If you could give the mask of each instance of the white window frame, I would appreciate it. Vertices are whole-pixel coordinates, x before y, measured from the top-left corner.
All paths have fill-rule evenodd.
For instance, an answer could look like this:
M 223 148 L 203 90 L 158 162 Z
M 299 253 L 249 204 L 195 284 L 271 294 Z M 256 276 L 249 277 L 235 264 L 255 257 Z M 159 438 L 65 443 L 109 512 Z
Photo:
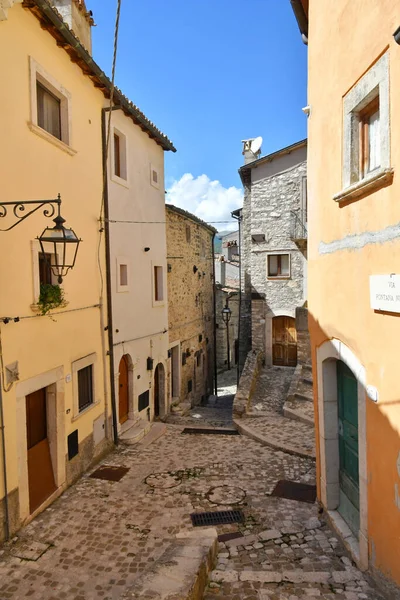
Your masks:
M 291 279 L 291 266 L 292 268 L 291 252 L 289 251 L 271 251 L 266 254 L 266 275 L 268 280 L 287 280 Z M 289 274 L 287 275 L 279 275 L 275 276 L 273 275 L 269 275 L 269 256 L 275 256 L 278 255 L 288 255 L 289 259 Z
M 390 183 L 393 178 L 393 170 L 390 165 L 390 108 L 389 85 L 389 52 L 386 52 L 361 78 L 343 98 L 343 144 L 342 191 L 334 196 L 334 200 L 338 202 L 346 200 L 351 200 Z M 380 142 L 381 166 L 362 177 L 359 173 L 359 114 L 375 97 L 379 97 L 380 129 Z
M 31 113 L 28 125 L 33 132 L 54 145 L 71 155 L 75 155 L 77 151 L 72 148 L 72 121 L 71 117 L 72 113 L 72 97 L 69 91 L 49 73 L 34 59 L 30 55 L 29 60 L 30 82 L 30 99 Z M 60 114 L 61 140 L 57 138 L 38 125 L 37 88 L 37 81 L 53 95 L 60 100 Z
M 130 187 L 129 178 L 129 171 L 128 167 L 129 163 L 128 156 L 128 147 L 127 138 L 126 134 L 117 127 L 112 127 L 112 130 L 110 138 L 110 168 L 111 180 L 116 183 L 124 187 L 128 188 Z M 123 167 L 125 171 L 126 177 L 121 177 L 115 174 L 115 154 L 114 135 L 117 135 L 120 139 L 120 153 L 121 167 Z
M 158 168 L 153 164 L 151 162 L 150 167 L 150 184 L 157 189 L 160 189 L 160 172 Z M 157 175 L 157 181 L 156 183 L 153 179 L 153 171 L 155 171 Z
M 72 422 L 85 415 L 89 411 L 100 404 L 100 400 L 96 399 L 97 388 L 96 384 L 97 366 L 97 353 L 92 353 L 82 358 L 72 362 L 72 376 L 73 398 L 73 415 Z M 78 371 L 91 365 L 92 365 L 92 377 L 93 399 L 93 403 L 80 412 L 79 409 L 79 398 L 78 375 Z
M 125 293 L 130 291 L 130 283 L 131 279 L 130 268 L 130 261 L 128 257 L 122 256 L 116 256 L 116 287 L 118 293 Z M 127 265 L 127 285 L 121 285 L 120 276 L 120 269 L 121 265 Z
M 152 262 L 152 303 L 154 307 L 159 306 L 164 306 L 166 299 L 166 287 L 165 266 L 157 262 Z M 162 270 L 162 288 L 163 296 L 162 300 L 156 300 L 155 294 L 156 290 L 155 277 L 155 267 L 160 267 Z
M 39 258 L 39 254 L 41 253 L 41 249 L 40 244 L 38 240 L 32 240 L 31 243 L 32 276 L 33 276 L 32 282 L 33 284 L 33 302 L 31 308 L 34 312 L 38 310 L 37 304 L 39 300 L 40 294 L 40 281 Z M 57 279 L 52 272 L 52 278 L 54 285 L 60 285 L 61 288 L 63 284 L 58 284 Z M 62 305 L 64 306 L 68 303 L 66 302 Z

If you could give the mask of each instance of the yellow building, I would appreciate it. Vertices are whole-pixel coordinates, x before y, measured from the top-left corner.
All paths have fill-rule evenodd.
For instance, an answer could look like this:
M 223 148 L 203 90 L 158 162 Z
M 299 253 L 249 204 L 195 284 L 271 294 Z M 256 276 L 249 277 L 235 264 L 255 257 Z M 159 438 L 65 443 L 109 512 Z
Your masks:
M 400 167 L 400 69 L 399 7 L 397 0 L 292 0 L 303 39 L 308 44 L 309 70 L 308 100 L 309 108 L 308 203 L 309 245 L 308 255 L 309 273 L 309 325 L 311 334 L 317 440 L 318 495 L 359 566 L 400 585 L 400 396 L 399 361 L 400 311 L 400 185 L 396 172 Z M 398 588 L 393 597 L 400 597 Z
M 216 230 L 190 213 L 177 207 L 167 204 L 166 210 L 167 264 L 169 343 L 169 386 L 172 411 L 185 411 L 196 405 L 213 393 L 213 384 L 215 371 L 214 320 L 214 272 L 213 240 Z

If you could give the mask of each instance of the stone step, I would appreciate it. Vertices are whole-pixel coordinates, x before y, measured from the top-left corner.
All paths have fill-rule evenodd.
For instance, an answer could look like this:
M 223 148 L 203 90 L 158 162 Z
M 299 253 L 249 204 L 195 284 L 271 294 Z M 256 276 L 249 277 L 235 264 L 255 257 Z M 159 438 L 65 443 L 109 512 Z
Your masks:
M 263 571 L 250 571 L 226 570 L 222 571 L 218 570 L 212 571 L 211 580 L 215 582 L 230 583 L 239 582 L 278 583 L 284 583 L 284 582 L 296 584 L 304 583 L 309 584 L 328 584 L 331 580 L 333 583 L 333 574 L 328 571 L 304 571 L 297 569 L 296 570 L 272 571 L 267 570 Z
M 302 382 L 308 385 L 309 383 L 312 387 L 313 383 L 313 379 L 308 377 L 303 377 L 302 380 Z
M 166 433 L 168 427 L 164 423 L 160 422 L 153 422 L 151 428 L 148 434 L 143 437 L 139 443 L 142 448 L 146 448 L 152 443 L 158 439 Z
M 131 588 L 121 596 L 121 600 L 152 598 L 162 600 L 203 600 L 209 574 L 215 565 L 218 548 L 217 533 L 216 529 L 207 529 L 206 532 L 189 532 L 196 534 L 185 539 L 176 539 L 153 565 L 143 573 L 139 577 Z
M 290 403 L 286 403 L 283 410 L 285 417 L 298 421 L 314 426 L 314 414 L 313 410 L 311 415 L 310 412 L 306 411 L 301 408 L 297 408 L 290 406 Z
M 300 401 L 309 402 L 313 402 L 313 397 L 309 395 L 304 394 L 297 392 L 294 395 L 295 399 Z
M 151 426 L 151 422 L 141 419 L 120 434 L 119 437 L 120 442 L 124 444 L 131 445 L 138 443 L 150 430 Z

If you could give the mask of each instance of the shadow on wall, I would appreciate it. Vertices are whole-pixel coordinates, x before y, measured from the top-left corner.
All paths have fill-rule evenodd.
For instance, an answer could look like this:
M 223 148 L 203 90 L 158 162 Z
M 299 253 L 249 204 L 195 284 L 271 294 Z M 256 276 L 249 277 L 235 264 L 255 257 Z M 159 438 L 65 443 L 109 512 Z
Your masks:
M 368 384 L 368 375 L 365 368 L 343 335 L 341 339 L 329 338 L 309 312 L 309 330 L 311 335 L 315 417 L 316 423 L 317 481 L 318 497 L 357 563 L 363 569 L 370 568 L 374 576 L 386 584 L 394 582 L 400 586 L 400 468 L 400 399 L 396 397 L 390 398 L 378 398 L 379 391 Z M 400 598 L 400 591 L 397 587 L 393 597 Z M 394 369 L 396 360 L 392 356 L 392 364 Z

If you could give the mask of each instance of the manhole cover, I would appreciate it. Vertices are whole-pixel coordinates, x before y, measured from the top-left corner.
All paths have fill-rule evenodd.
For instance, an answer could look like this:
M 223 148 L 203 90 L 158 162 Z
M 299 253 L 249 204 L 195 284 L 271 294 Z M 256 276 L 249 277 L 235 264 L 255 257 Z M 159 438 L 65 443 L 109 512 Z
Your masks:
M 120 481 L 129 470 L 129 468 L 114 466 L 105 465 L 100 467 L 90 475 L 91 478 L 95 478 L 103 480 L 112 481 L 116 482 Z
M 218 525 L 236 523 L 242 523 L 244 520 L 244 516 L 242 510 L 234 510 L 230 511 L 222 511 L 199 513 L 193 513 L 190 515 L 192 522 L 193 526 L 203 526 Z
M 188 434 L 209 435 L 213 434 L 216 435 L 240 435 L 236 429 L 216 429 L 208 428 L 210 429 L 202 428 L 185 428 L 182 432 L 182 434 Z
M 243 502 L 246 496 L 245 491 L 238 487 L 226 485 L 218 486 L 212 488 L 207 492 L 206 497 L 208 500 L 214 504 L 223 505 L 232 505 L 239 504 Z
M 160 473 L 154 473 L 146 477 L 145 482 L 148 485 L 153 488 L 166 489 L 178 486 L 181 482 L 181 477 L 176 474 L 165 472 Z
M 11 555 L 18 558 L 29 561 L 36 561 L 49 549 L 51 544 L 34 541 L 25 541 L 16 544 L 11 550 Z
M 302 483 L 299 483 L 287 480 L 280 480 L 275 487 L 271 494 L 271 495 L 287 499 L 310 503 L 314 503 L 316 499 L 316 486 Z

